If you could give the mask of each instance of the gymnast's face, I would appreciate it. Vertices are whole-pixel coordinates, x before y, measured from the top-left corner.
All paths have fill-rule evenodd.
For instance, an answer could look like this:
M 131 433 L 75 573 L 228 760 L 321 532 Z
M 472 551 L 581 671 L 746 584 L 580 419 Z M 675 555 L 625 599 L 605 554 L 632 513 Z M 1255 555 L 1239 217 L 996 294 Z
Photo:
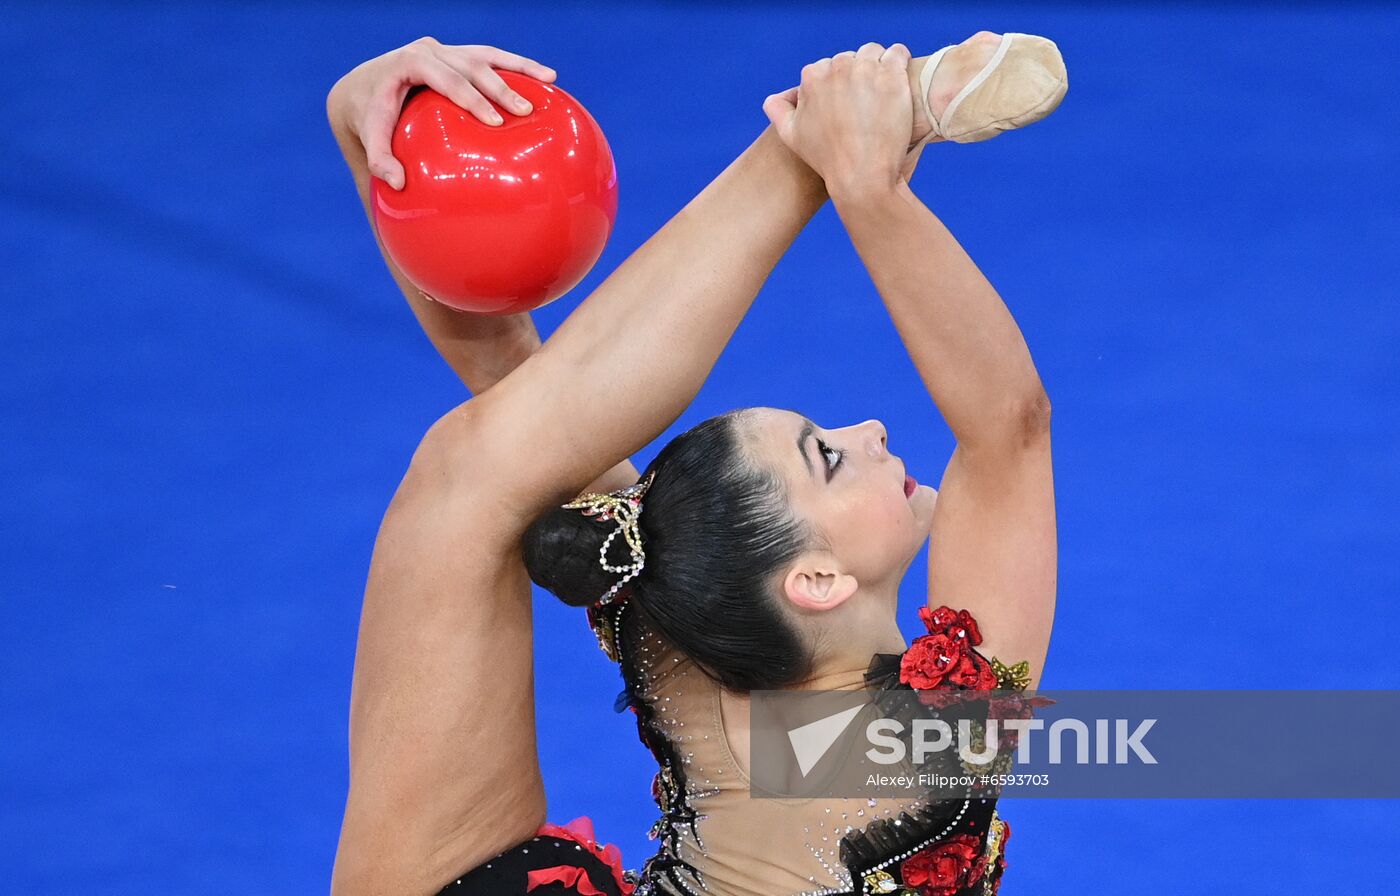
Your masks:
M 818 610 L 838 605 L 858 592 L 878 592 L 893 599 L 902 576 L 929 535 L 937 490 L 920 484 L 908 495 L 904 461 L 888 452 L 886 428 L 876 419 L 837 429 L 824 429 L 796 412 L 770 408 L 754 408 L 746 417 L 749 448 L 757 461 L 776 473 L 787 487 L 793 513 L 825 535 L 830 550 L 809 551 L 797 561 L 783 583 L 789 598 L 800 606 Z

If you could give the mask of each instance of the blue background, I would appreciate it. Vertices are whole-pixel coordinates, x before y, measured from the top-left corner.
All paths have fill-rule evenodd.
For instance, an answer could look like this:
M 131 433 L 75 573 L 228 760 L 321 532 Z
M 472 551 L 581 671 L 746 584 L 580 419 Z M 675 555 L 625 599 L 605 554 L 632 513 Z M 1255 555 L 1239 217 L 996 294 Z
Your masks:
M 346 712 L 361 590 L 378 521 L 422 431 L 465 394 L 421 334 L 380 261 L 323 115 L 326 90 L 349 67 L 424 34 L 516 50 L 550 64 L 604 126 L 618 161 L 622 199 L 616 232 L 598 267 L 577 291 L 537 314 L 544 333 L 758 134 L 763 96 L 795 84 L 801 64 L 873 39 L 926 53 L 980 29 L 1042 33 L 1059 42 L 1072 74 L 1067 100 L 1047 122 L 984 144 L 930 148 L 914 186 L 977 260 L 1020 320 L 1054 404 L 1062 567 L 1058 617 L 1045 688 L 1397 688 L 1400 410 L 1398 11 L 1382 6 L 679 4 L 80 6 L 9 6 L 0 28 L 3 445 L 0 457 L 0 860 L 7 893 L 307 893 L 326 889 L 346 787 Z M 1018 801 L 1004 809 L 1016 829 L 1004 894 L 1382 892 L 1394 885 L 1400 811 L 1384 801 Z M 714 413 L 754 403 L 798 408 L 829 427 L 880 417 L 918 478 L 935 483 L 952 445 L 830 208 L 796 242 L 677 432 Z M 610 711 L 619 681 L 577 614 L 542 594 L 538 603 L 541 743 L 554 821 L 589 813 L 634 867 L 650 854 L 650 763 L 627 716 Z M 925 570 L 916 565 L 906 585 L 906 629 L 914 635 Z M 1364 774 L 1368 757 L 1351 757 L 1337 773 Z

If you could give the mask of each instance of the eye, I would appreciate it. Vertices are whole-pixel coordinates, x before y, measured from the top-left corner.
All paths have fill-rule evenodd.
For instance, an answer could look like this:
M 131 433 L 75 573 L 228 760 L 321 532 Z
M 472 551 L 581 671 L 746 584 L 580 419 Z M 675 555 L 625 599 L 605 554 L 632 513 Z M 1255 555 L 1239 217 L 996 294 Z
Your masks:
M 818 441 L 818 446 L 824 458 L 829 458 L 834 456 L 835 460 L 828 460 L 828 471 L 833 472 L 839 467 L 844 456 L 844 452 L 832 448 L 819 440 Z

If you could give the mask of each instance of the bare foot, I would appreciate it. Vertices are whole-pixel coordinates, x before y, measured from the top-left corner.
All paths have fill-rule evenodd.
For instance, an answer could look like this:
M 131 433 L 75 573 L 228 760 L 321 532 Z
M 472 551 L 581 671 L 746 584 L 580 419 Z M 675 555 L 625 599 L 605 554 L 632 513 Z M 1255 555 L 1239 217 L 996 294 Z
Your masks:
M 1001 39 L 1002 34 L 986 31 L 980 31 L 946 52 L 934 75 L 928 95 L 929 105 L 934 115 L 941 120 L 944 112 L 957 94 L 991 59 Z M 919 77 L 927 56 L 913 59 L 908 69 L 913 104 L 914 122 L 910 146 L 916 144 L 929 134 L 933 126 L 925 116 L 919 96 Z M 934 138 L 933 142 L 942 142 L 942 138 Z

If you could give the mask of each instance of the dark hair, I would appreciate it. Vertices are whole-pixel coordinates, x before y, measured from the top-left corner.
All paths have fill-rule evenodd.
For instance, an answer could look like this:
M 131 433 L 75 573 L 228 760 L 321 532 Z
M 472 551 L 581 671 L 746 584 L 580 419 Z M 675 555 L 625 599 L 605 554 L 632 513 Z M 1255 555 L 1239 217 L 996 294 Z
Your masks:
M 813 656 L 795 628 L 783 617 L 771 585 L 772 576 L 814 542 L 815 531 L 791 514 L 782 480 L 751 462 L 742 446 L 744 409 L 708 419 L 670 441 L 641 475 L 656 472 L 638 521 L 646 557 L 645 566 L 624 591 L 631 605 L 667 639 L 725 687 L 735 691 L 780 688 L 810 675 Z M 570 605 L 587 606 L 604 594 L 622 575 L 603 570 L 598 558 L 602 542 L 615 527 L 573 510 L 554 508 L 533 523 L 524 536 L 524 560 L 531 579 Z M 625 540 L 618 536 L 608 550 L 609 565 L 622 566 L 629 562 Z

